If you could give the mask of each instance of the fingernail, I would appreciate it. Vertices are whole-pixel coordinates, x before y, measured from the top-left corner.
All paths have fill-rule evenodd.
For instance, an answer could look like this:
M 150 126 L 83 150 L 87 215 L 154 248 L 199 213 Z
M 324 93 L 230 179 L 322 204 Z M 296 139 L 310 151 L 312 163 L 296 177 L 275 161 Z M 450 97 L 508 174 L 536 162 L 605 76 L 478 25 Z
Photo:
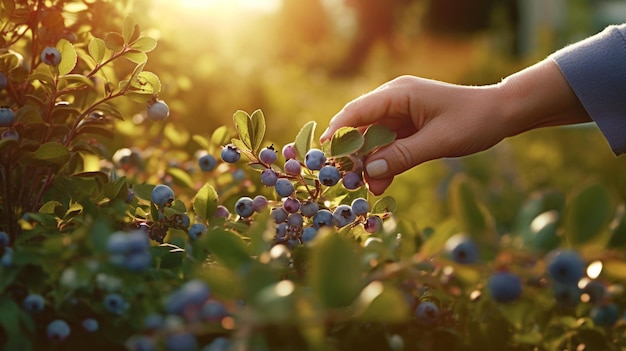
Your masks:
M 388 166 L 387 162 L 383 159 L 379 159 L 371 162 L 366 165 L 366 171 L 369 176 L 373 178 L 375 178 L 386 173 L 388 170 Z

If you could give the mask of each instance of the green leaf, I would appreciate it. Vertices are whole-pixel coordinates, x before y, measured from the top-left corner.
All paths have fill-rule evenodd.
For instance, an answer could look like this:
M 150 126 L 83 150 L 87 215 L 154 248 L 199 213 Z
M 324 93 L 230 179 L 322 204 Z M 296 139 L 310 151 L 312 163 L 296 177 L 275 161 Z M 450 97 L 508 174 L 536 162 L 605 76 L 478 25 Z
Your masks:
M 251 124 L 250 117 L 245 111 L 239 110 L 234 113 L 233 117 L 233 121 L 239 138 L 248 150 L 253 150 L 252 137 L 253 130 L 250 128 Z
M 200 135 L 193 135 L 191 139 L 199 145 L 201 149 L 205 150 L 209 150 L 211 146 L 210 142 L 204 137 Z
M 397 207 L 397 206 L 396 202 L 394 198 L 390 196 L 386 196 L 376 201 L 374 205 L 372 207 L 371 213 L 377 214 L 392 213 L 396 211 Z
M 296 137 L 294 142 L 294 146 L 297 152 L 299 159 L 304 160 L 306 153 L 310 150 L 312 143 L 316 126 L 316 122 L 310 121 L 303 126 L 298 133 Z
M 461 224 L 464 230 L 472 237 L 482 242 L 495 242 L 496 238 L 495 227 L 493 220 L 484 206 L 475 195 L 472 185 L 465 175 L 459 174 L 452 179 L 449 190 L 451 207 L 454 214 Z
M 105 45 L 108 49 L 113 51 L 115 52 L 119 52 L 124 46 L 124 42 L 125 44 L 124 38 L 118 33 L 114 32 L 110 32 L 105 35 L 104 39 Z
M 147 71 L 141 71 L 131 80 L 130 84 L 130 88 L 133 93 L 143 94 L 150 95 L 154 95 L 159 93 L 161 89 L 161 84 L 159 79 L 157 75 L 151 72 Z
M 364 138 L 357 128 L 349 127 L 342 127 L 335 132 L 331 139 L 330 152 L 333 157 L 347 156 L 356 152 L 363 146 L 364 142 Z
M 193 207 L 195 214 L 201 217 L 205 221 L 212 217 L 217 208 L 218 198 L 217 192 L 212 185 L 207 183 L 198 191 L 193 201 Z
M 141 63 L 146 62 L 148 58 L 146 54 L 144 52 L 138 51 L 129 51 L 125 53 L 122 56 L 133 62 L 137 63 Z
M 211 143 L 214 145 L 225 145 L 229 139 L 230 137 L 230 133 L 228 132 L 228 128 L 225 126 L 219 126 L 212 134 L 211 139 Z M 211 149 L 206 149 L 209 150 Z
M 266 130 L 266 125 L 264 116 L 261 110 L 256 110 L 250 117 L 250 130 L 252 131 L 251 136 L 251 140 L 252 150 L 255 155 L 258 154 L 264 138 Z
M 593 183 L 582 188 L 575 192 L 571 197 L 571 203 L 568 204 L 565 221 L 566 225 L 566 236 L 571 245 L 575 246 L 583 244 L 593 239 L 598 240 L 602 239 L 600 235 L 608 226 L 614 210 L 609 193 L 605 186 L 597 183 Z
M 36 151 L 26 154 L 23 159 L 26 163 L 39 165 L 43 166 L 50 165 L 62 165 L 69 161 L 70 157 L 70 151 L 66 147 L 59 143 L 55 142 L 49 142 L 40 146 Z
M 157 41 L 154 39 L 150 37 L 140 37 L 130 45 L 131 49 L 137 50 L 143 52 L 149 52 L 155 49 L 157 45 Z
M 620 247 L 621 248 L 626 247 L 626 210 L 623 204 L 617 208 L 615 215 L 610 228 L 611 230 L 611 237 L 607 245 L 612 248 Z
M 99 64 L 103 61 L 106 51 L 106 46 L 105 41 L 99 38 L 95 38 L 90 41 L 90 42 L 88 46 L 88 51 L 90 55 L 94 60 L 97 64 Z
M 364 141 L 362 148 L 358 151 L 363 155 L 368 154 L 376 149 L 387 145 L 393 142 L 396 137 L 396 133 L 391 131 L 386 127 L 382 125 L 371 125 L 367 129 L 363 135 Z
M 0 315 L 0 328 L 9 336 L 3 346 L 7 350 L 32 350 L 32 336 L 35 329 L 34 320 L 22 310 L 8 294 L 0 297 L 0 309 L 2 312 Z
M 132 39 L 138 29 L 138 28 L 133 17 L 131 16 L 126 16 L 123 22 L 122 30 L 122 34 L 123 42 L 125 43 L 129 43 Z
M 206 246 L 216 259 L 227 267 L 234 270 L 240 268 L 245 264 L 251 262 L 251 259 L 245 244 L 241 238 L 233 233 L 222 229 L 212 230 L 206 234 Z
M 312 290 L 322 304 L 328 308 L 337 308 L 350 305 L 360 293 L 362 286 L 361 276 L 362 272 L 359 261 L 359 257 L 353 248 L 354 243 L 334 232 L 330 232 L 325 235 L 318 233 L 317 242 L 311 254 L 309 277 Z
M 391 285 L 385 285 L 379 281 L 374 281 L 363 289 L 355 303 L 355 306 L 358 312 L 356 316 L 360 321 L 369 321 L 377 323 L 401 323 L 405 321 L 409 318 L 409 312 L 410 308 L 402 294 L 399 290 Z
M 0 71 L 5 72 L 9 72 L 19 67 L 20 66 L 23 59 L 17 54 L 13 52 L 10 52 L 0 55 Z
M 76 65 L 77 61 L 77 55 L 76 51 L 74 47 L 68 40 L 64 39 L 60 39 L 55 47 L 61 52 L 61 60 L 58 66 L 59 74 L 60 76 L 64 76 L 72 71 Z
M 179 168 L 169 167 L 171 168 L 168 168 L 166 173 L 172 177 L 174 182 L 178 185 L 186 187 L 192 190 L 193 186 L 193 181 L 191 177 L 188 173 L 183 170 Z

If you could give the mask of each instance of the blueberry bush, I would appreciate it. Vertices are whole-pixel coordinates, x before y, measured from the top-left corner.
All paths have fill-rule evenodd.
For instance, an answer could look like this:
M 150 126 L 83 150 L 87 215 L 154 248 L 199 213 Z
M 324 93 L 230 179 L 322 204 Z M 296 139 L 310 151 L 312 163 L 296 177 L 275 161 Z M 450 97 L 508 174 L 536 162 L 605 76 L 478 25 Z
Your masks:
M 517 213 L 511 231 L 503 234 L 493 210 L 479 196 L 480 186 L 461 173 L 447 183 L 452 217 L 434 227 L 419 227 L 419 220 L 400 219 L 392 196 L 373 197 L 367 190 L 362 177 L 364 157 L 395 140 L 395 134 L 381 126 L 339 129 L 324 145 L 314 143 L 316 122 L 305 123 L 290 143 L 280 146 L 266 141 L 266 118 L 260 110 L 234 112 L 231 125 L 216 128 L 211 135 L 188 134 L 196 148 L 192 153 L 180 147 L 141 149 L 134 145 L 109 150 L 118 131 L 131 125 L 177 134 L 166 126 L 171 109 L 159 96 L 161 85 L 158 75 L 145 69 L 149 54 L 158 42 L 143 33 L 134 18 L 121 16 L 125 2 L 21 1 L 3 0 L 2 4 L 2 45 L 0 63 L 0 349 L 5 350 L 294 350 L 621 350 L 626 347 L 624 309 L 626 214 L 623 198 L 598 181 L 582 184 L 572 193 L 549 191 L 531 193 Z M 118 10 L 110 31 L 95 20 L 104 5 Z

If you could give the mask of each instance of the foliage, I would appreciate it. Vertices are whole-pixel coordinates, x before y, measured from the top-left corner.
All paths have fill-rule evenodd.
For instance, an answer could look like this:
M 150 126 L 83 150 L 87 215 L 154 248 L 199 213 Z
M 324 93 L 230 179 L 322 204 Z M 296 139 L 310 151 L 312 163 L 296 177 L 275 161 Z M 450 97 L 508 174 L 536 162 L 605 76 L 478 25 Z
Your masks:
M 506 224 L 483 195 L 484 184 L 460 171 L 445 186 L 450 217 L 427 228 L 398 216 L 399 206 L 393 196 L 373 197 L 364 186 L 353 188 L 340 179 L 349 173 L 361 173 L 364 156 L 393 141 L 396 135 L 376 124 L 365 131 L 344 127 L 318 149 L 341 177 L 330 185 L 319 179 L 319 170 L 306 168 L 306 155 L 314 148 L 315 122 L 304 123 L 293 139 L 295 158 L 303 169 L 295 174 L 282 165 L 285 155 L 270 163 L 258 155 L 268 147 L 266 118 L 260 110 L 234 112 L 232 127 L 220 126 L 209 135 L 186 131 L 159 116 L 158 121 L 144 120 L 150 108 L 165 103 L 159 99 L 161 80 L 145 68 L 149 54 L 157 45 L 131 17 L 114 16 L 110 33 L 91 21 L 108 2 L 94 1 L 22 2 L 2 1 L 3 52 L 0 58 L 0 71 L 8 80 L 0 95 L 3 104 L 16 114 L 16 120 L 0 127 L 0 200 L 0 323 L 0 342 L 5 350 L 161 349 L 176 350 L 256 349 L 263 350 L 351 350 L 356 348 L 386 350 L 561 350 L 565 349 L 618 350 L 624 347 L 623 293 L 626 214 L 623 197 L 612 187 L 596 181 L 580 184 L 572 192 L 544 191 L 530 194 Z M 122 130 L 136 128 L 164 135 L 169 142 L 153 148 L 140 148 L 138 144 L 110 153 L 105 146 Z M 312 203 L 335 215 L 326 226 L 297 208 L 283 221 L 275 216 L 289 202 L 301 206 Z M 564 284 L 554 277 L 555 263 L 565 247 L 584 263 L 584 272 L 566 262 L 562 268 L 579 280 L 574 284 Z M 260 174 L 269 170 L 295 187 L 285 198 L 261 181 Z M 500 291 L 492 276 L 504 272 L 519 279 L 521 290 Z M 245 157 L 233 162 L 217 161 L 226 144 Z M 39 54 L 50 46 L 59 51 L 59 64 L 47 65 Z M 353 217 L 350 212 L 355 199 L 365 199 L 369 209 Z M 203 156 L 213 157 L 214 165 L 205 169 L 197 161 Z M 249 214 L 247 206 L 258 198 L 264 201 Z

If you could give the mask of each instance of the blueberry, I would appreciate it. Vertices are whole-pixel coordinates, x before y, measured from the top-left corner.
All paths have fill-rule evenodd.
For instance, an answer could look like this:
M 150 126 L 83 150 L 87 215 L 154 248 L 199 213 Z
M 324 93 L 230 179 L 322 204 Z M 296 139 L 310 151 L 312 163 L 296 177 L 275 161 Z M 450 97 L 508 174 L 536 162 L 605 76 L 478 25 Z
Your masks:
M 242 181 L 245 179 L 245 175 L 246 175 L 243 169 L 236 169 L 232 174 L 233 180 L 238 181 Z
M 295 159 L 289 159 L 285 162 L 284 166 L 284 170 L 286 174 L 295 176 L 301 174 L 301 166 L 299 162 Z
M 187 282 L 168 296 L 165 302 L 165 309 L 168 313 L 177 314 L 181 314 L 189 308 L 200 308 L 210 296 L 211 292 L 209 288 L 205 282 L 198 279 L 194 279 Z
M 11 267 L 13 264 L 13 249 L 10 247 L 6 247 L 4 251 L 4 253 L 0 259 L 0 265 L 1 265 L 6 268 Z
M 302 203 L 300 207 L 300 211 L 303 216 L 309 217 L 313 217 L 319 210 L 319 205 L 314 201 L 307 201 L 303 203 Z
M 14 122 L 16 118 L 15 114 L 10 108 L 6 107 L 0 107 L 0 127 L 7 127 L 11 126 Z
M 556 281 L 563 284 L 576 285 L 584 273 L 585 265 L 581 257 L 577 252 L 569 250 L 561 250 L 550 255 L 547 270 L 550 276 Z
M 320 170 L 324 165 L 326 161 L 326 157 L 322 151 L 318 149 L 311 149 L 306 153 L 305 160 L 305 164 L 308 169 L 313 170 Z
M 45 302 L 43 296 L 42 296 L 38 294 L 30 294 L 28 295 L 27 295 L 22 304 L 24 308 L 27 312 L 31 314 L 35 314 L 40 312 L 44 310 Z
M 333 224 L 333 213 L 328 210 L 324 209 L 323 209 L 319 211 L 313 216 L 313 223 L 315 228 L 319 228 L 323 226 L 332 226 Z
M 287 219 L 287 223 L 288 225 L 293 227 L 297 227 L 301 228 L 302 227 L 304 222 L 303 217 L 301 214 L 297 213 L 293 213 L 289 215 Z
M 84 330 L 88 332 L 95 332 L 99 329 L 99 325 L 98 321 L 92 318 L 86 318 L 88 319 L 84 319 L 81 324 Z
M 275 171 L 269 168 L 261 172 L 260 179 L 262 184 L 266 186 L 274 186 L 278 180 L 278 176 Z
M 230 350 L 230 341 L 227 339 L 223 337 L 217 337 L 209 344 L 205 346 L 202 350 L 203 351 L 226 351 Z
M 230 214 L 229 210 L 224 206 L 223 205 L 219 205 L 213 215 L 215 217 L 229 218 Z
M 587 283 L 583 289 L 583 293 L 587 295 L 590 303 L 595 304 L 601 302 L 605 296 L 606 292 L 606 288 L 603 283 L 596 280 L 592 280 Z
M 167 351 L 195 351 L 197 348 L 197 341 L 195 335 L 191 333 L 187 332 L 181 332 L 172 334 L 171 334 L 166 337 L 165 343 Z
M 189 215 L 185 213 L 186 214 L 179 215 L 177 218 L 177 222 L 180 226 L 184 228 L 188 228 L 190 224 L 190 220 L 191 222 Z
M 366 199 L 362 198 L 357 198 L 352 201 L 351 206 L 352 210 L 356 216 L 366 215 L 369 212 L 370 208 L 369 202 Z
M 159 207 L 169 206 L 174 200 L 174 192 L 169 186 L 160 184 L 154 187 L 151 194 L 152 201 L 155 205 Z
M 133 338 L 129 340 L 128 344 L 131 351 L 156 351 L 157 347 L 153 339 L 145 335 L 140 335 Z
M 356 172 L 350 171 L 345 173 L 342 179 L 343 185 L 346 189 L 350 190 L 354 190 L 359 188 L 363 186 L 364 185 L 363 180 L 360 174 Z
M 590 312 L 590 316 L 596 326 L 609 327 L 615 324 L 619 319 L 620 315 L 619 311 L 619 307 L 614 303 L 610 303 L 610 304 L 594 306 Z
M 283 178 L 281 178 L 276 181 L 275 185 L 275 189 L 278 195 L 282 197 L 287 197 L 291 195 L 294 191 L 294 187 L 292 183 L 287 179 Z
M 383 222 L 381 218 L 380 217 L 376 215 L 372 215 L 367 218 L 364 224 L 364 228 L 366 232 L 371 233 L 376 233 L 382 230 L 383 226 Z
M 68 324 L 63 320 L 57 319 L 48 324 L 47 331 L 47 335 L 50 340 L 55 341 L 62 341 L 66 339 L 70 334 L 70 328 Z
M 228 316 L 229 314 L 225 306 L 221 302 L 214 300 L 208 300 L 202 307 L 200 314 L 201 318 L 207 321 L 212 322 L 220 322 L 223 318 Z
M 107 248 L 109 255 L 109 261 L 115 265 L 124 267 L 130 271 L 137 272 L 144 270 L 151 264 L 151 256 L 149 252 L 150 243 L 147 235 L 141 230 L 137 230 L 129 233 L 121 232 L 114 232 L 109 238 L 107 244 Z
M 217 162 L 214 156 L 210 154 L 205 154 L 198 159 L 198 163 L 201 170 L 207 172 L 214 170 L 217 164 Z
M 222 160 L 228 163 L 236 163 L 240 158 L 241 157 L 240 152 L 236 146 L 232 144 L 228 144 L 223 148 L 221 152 L 221 156 Z
M 417 321 L 420 325 L 425 326 L 431 326 L 437 323 L 439 319 L 439 307 L 432 302 L 428 301 L 422 301 L 416 308 L 414 313 Z
M 257 195 L 253 200 L 253 207 L 254 211 L 258 213 L 262 212 L 266 209 L 268 205 L 268 201 L 266 197 L 262 195 Z
M 571 308 L 576 306 L 581 302 L 580 298 L 582 293 L 581 289 L 577 285 L 565 284 L 557 282 L 552 286 L 552 292 L 555 299 L 559 307 L 567 308 Z
M 520 278 L 515 274 L 507 272 L 497 272 L 492 274 L 487 283 L 487 288 L 493 299 L 497 302 L 506 303 L 514 301 L 521 296 L 522 290 L 522 283 Z
M 298 200 L 293 198 L 286 198 L 283 203 L 283 209 L 287 212 L 292 214 L 298 212 L 299 208 L 300 208 L 300 204 Z
M 207 232 L 207 227 L 205 224 L 201 223 L 195 223 L 189 228 L 188 233 L 188 235 L 191 240 L 195 240 L 203 234 Z
M 118 315 L 122 315 L 127 310 L 128 306 L 126 301 L 120 294 L 114 293 L 110 293 L 105 296 L 104 301 L 104 305 L 107 311 L 113 314 Z
M 289 213 L 282 208 L 284 207 L 275 207 L 277 208 L 272 208 L 271 212 L 271 216 L 274 220 L 277 223 L 281 223 L 286 221 L 288 217 Z
M 288 224 L 283 222 L 283 223 L 278 224 L 276 227 L 276 239 L 279 240 L 285 240 L 288 232 Z
M 155 121 L 162 120 L 166 119 L 169 115 L 170 111 L 169 110 L 169 106 L 162 100 L 156 100 L 156 101 L 149 103 L 147 109 L 147 115 L 150 119 Z
M 8 80 L 5 74 L 1 72 L 0 73 L 0 90 L 5 89 L 8 83 Z
M 5 129 L 0 135 L 0 139 L 17 141 L 19 140 L 19 136 L 18 132 L 12 129 Z
M 314 239 L 317 234 L 317 230 L 313 227 L 307 227 L 303 229 L 302 236 L 302 242 L 305 243 L 310 241 Z
M 333 166 L 328 165 L 321 168 L 318 174 L 318 177 L 321 183 L 326 186 L 333 186 L 337 184 L 341 178 L 340 172 L 337 168 Z
M 296 151 L 294 143 L 291 143 L 287 144 L 283 147 L 282 152 L 283 155 L 286 160 L 290 159 L 294 159 L 297 158 L 297 151 Z
M 2 231 L 0 231 L 0 248 L 4 248 L 5 247 L 9 244 L 10 240 L 9 236 L 6 232 Z
M 475 243 L 471 238 L 464 234 L 456 234 L 451 237 L 446 241 L 445 248 L 447 253 L 452 260 L 460 264 L 470 264 L 478 262 L 479 255 L 478 248 Z
M 41 61 L 46 64 L 52 66 L 57 66 L 60 62 L 62 57 L 60 52 L 56 47 L 52 47 L 48 46 L 41 52 L 40 57 Z
M 333 213 L 333 223 L 338 227 L 343 227 L 347 225 L 353 223 L 356 217 L 350 206 L 344 204 L 338 206 Z
M 235 205 L 235 210 L 238 215 L 243 218 L 251 217 L 254 213 L 253 199 L 249 197 L 242 197 L 237 200 L 237 201 Z
M 271 146 L 265 148 L 260 151 L 259 156 L 259 160 L 263 163 L 267 165 L 270 165 L 276 161 L 277 157 L 277 152 L 274 148 L 273 145 L 269 145 Z

